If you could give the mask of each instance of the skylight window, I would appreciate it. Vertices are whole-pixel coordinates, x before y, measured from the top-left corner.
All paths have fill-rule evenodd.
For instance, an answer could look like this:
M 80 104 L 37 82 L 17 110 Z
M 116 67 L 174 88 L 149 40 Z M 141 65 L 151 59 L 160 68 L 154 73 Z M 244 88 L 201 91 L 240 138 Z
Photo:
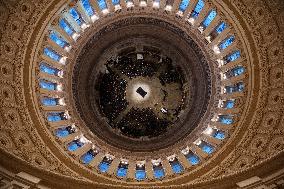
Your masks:
M 217 14 L 218 13 L 214 10 L 211 10 L 210 12 L 202 23 L 201 26 L 202 24 L 203 29 L 207 28 L 216 16 Z
M 97 152 L 92 149 L 88 151 L 88 152 L 81 156 L 81 161 L 85 164 L 89 164 L 94 158 L 98 153 L 99 152 Z
M 52 41 L 53 41 L 58 45 L 63 48 L 66 48 L 64 47 L 68 46 L 68 44 L 64 39 L 57 35 L 58 34 L 52 31 L 49 36 Z
M 75 140 L 70 143 L 67 145 L 67 149 L 70 151 L 76 151 L 76 150 L 84 145 L 84 143 L 83 143 L 78 139 L 79 140 Z
M 188 6 L 190 2 L 190 0 L 182 0 L 179 6 L 179 10 L 183 12 L 185 11 Z
M 145 164 L 138 164 L 136 165 L 136 169 L 135 176 L 136 180 L 140 181 L 146 179 L 146 177 Z
M 227 38 L 219 44 L 219 48 L 222 50 L 226 49 L 226 48 L 232 44 L 234 42 L 235 38 L 234 36 L 231 36 Z
M 118 165 L 117 173 L 116 173 L 118 177 L 126 177 L 127 175 L 128 167 L 128 163 L 126 162 L 120 162 L 119 167 Z
M 195 7 L 193 11 L 194 12 L 192 12 L 190 17 L 192 17 L 192 18 L 196 19 L 203 8 L 204 7 L 204 3 L 203 0 L 198 0 L 198 2 Z
M 92 7 L 89 2 L 89 0 L 81 0 L 83 6 L 87 13 L 90 17 L 94 15 L 94 11 Z
M 107 157 L 104 157 L 102 161 L 98 166 L 98 167 L 100 171 L 100 172 L 104 173 L 107 172 L 110 166 L 110 165 L 112 162 L 113 161 L 112 158 L 105 156 Z
M 59 24 L 60 28 L 61 28 L 70 36 L 72 36 L 73 33 L 75 33 L 71 26 L 63 19 L 60 19 Z

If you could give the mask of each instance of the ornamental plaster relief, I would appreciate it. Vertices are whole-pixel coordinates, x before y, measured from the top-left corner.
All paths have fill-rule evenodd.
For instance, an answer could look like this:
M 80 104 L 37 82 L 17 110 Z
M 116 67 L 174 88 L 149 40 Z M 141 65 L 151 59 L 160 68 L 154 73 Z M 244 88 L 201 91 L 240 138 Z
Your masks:
M 202 177 L 193 182 L 199 182 L 215 178 L 220 179 L 226 175 L 237 174 L 244 170 L 251 168 L 260 162 L 271 158 L 277 155 L 284 150 L 283 135 L 284 123 L 283 112 L 284 96 L 283 61 L 284 57 L 283 44 L 283 11 L 275 1 L 269 1 L 269 6 L 274 12 L 270 11 L 265 1 L 249 1 L 236 0 L 230 1 L 240 12 L 244 19 L 248 24 L 257 51 L 259 62 L 261 67 L 260 80 L 261 87 L 259 98 L 252 101 L 258 105 L 250 125 L 246 126 L 248 132 L 240 139 L 240 143 L 233 148 L 229 156 L 218 166 L 213 169 Z M 45 9 L 48 5 L 49 1 L 35 1 L 31 3 L 25 1 L 21 1 L 12 6 L 7 2 L 3 3 L 10 9 L 9 20 L 6 20 L 8 16 L 2 12 L 7 11 L 7 7 L 0 6 L 0 28 L 5 24 L 6 31 L 1 30 L 0 65 L 0 83 L 1 87 L 0 92 L 1 111 L 0 124 L 0 148 L 28 162 L 34 166 L 57 174 L 61 174 L 82 180 L 83 178 L 63 164 L 55 157 L 43 142 L 35 128 L 27 110 L 22 87 L 24 57 L 26 44 L 38 18 L 43 14 Z M 23 130 L 15 134 L 14 130 Z M 275 132 L 274 128 L 278 128 Z
M 0 11 L 4 16 L 1 19 L 1 24 L 6 27 L 0 27 L 6 29 L 1 36 L 0 64 L 1 72 L 0 70 L 1 100 L 1 120 L 3 120 L 0 128 L 1 130 L 1 148 L 7 152 L 13 154 L 17 157 L 22 159 L 27 162 L 40 167 L 51 171 L 57 174 L 61 174 L 81 179 L 77 174 L 66 167 L 63 169 L 64 165 L 60 163 L 43 143 L 33 125 L 26 108 L 24 98 L 22 86 L 23 60 L 26 49 L 25 48 L 29 35 L 34 28 L 35 21 L 41 16 L 43 8 L 47 6 L 48 1 L 32 2 L 23 1 L 12 3 L 7 1 L 3 4 L 0 4 L 0 9 L 5 12 Z M 7 22 L 2 21 L 8 17 Z
M 283 131 L 279 131 L 274 132 L 273 128 L 279 126 L 284 123 L 279 123 L 279 118 L 283 113 L 283 100 L 282 83 L 281 81 L 277 82 L 275 80 L 282 77 L 283 61 L 283 42 L 276 24 L 273 17 L 266 15 L 271 15 L 271 13 L 265 5 L 265 1 L 260 1 L 252 3 L 241 1 L 231 1 L 238 9 L 241 12 L 245 19 L 253 29 L 252 35 L 258 47 L 260 57 L 261 69 L 264 73 L 261 78 L 262 84 L 261 93 L 261 97 L 258 103 L 258 109 L 256 112 L 253 123 L 250 127 L 254 129 L 248 128 L 248 133 L 243 138 L 238 146 L 244 149 L 250 149 L 251 155 L 248 150 L 241 150 L 242 154 L 246 154 L 247 158 L 237 157 L 233 151 L 228 159 L 223 162 L 220 167 L 203 177 L 212 176 L 212 175 L 221 177 L 225 175 L 223 170 L 236 170 L 252 167 L 258 164 L 262 160 L 271 158 L 272 153 L 268 153 L 265 147 L 269 151 L 273 151 L 276 155 L 283 150 L 282 145 L 279 138 L 275 140 L 276 134 Z M 257 135 L 256 129 L 258 128 L 265 128 L 265 136 Z M 274 111 L 264 113 L 264 109 L 270 109 L 266 104 L 274 104 L 271 107 Z M 274 147 L 266 147 L 270 145 L 277 146 L 277 150 L 272 150 Z M 268 73 L 268 67 L 271 67 L 272 72 Z M 256 151 L 261 151 L 265 151 L 259 155 Z M 235 165 L 233 166 L 229 165 L 235 161 Z M 271 85 L 268 84 L 269 76 Z M 257 10 L 252 12 L 248 10 Z M 275 111 L 275 109 L 278 110 L 282 110 L 282 111 Z M 278 66 L 272 67 L 274 65 L 280 65 Z M 275 152 L 279 149 L 278 153 Z M 268 88 L 274 88 L 272 90 Z

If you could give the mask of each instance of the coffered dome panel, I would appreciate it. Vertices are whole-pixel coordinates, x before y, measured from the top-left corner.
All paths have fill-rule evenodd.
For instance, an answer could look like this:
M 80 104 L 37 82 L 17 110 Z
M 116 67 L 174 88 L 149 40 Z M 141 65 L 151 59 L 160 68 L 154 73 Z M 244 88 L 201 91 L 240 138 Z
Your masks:
M 263 178 L 283 167 L 283 145 L 280 140 L 283 133 L 283 54 L 283 36 L 281 28 L 283 9 L 281 3 L 261 1 L 256 2 L 195 0 L 169 1 L 155 1 L 133 0 L 124 1 L 94 0 L 55 0 L 53 1 L 8 1 L 0 4 L 0 14 L 3 18 L 1 29 L 0 79 L 1 89 L 0 149 L 2 154 L 0 161 L 4 168 L 12 172 L 25 172 L 39 178 L 38 184 L 53 188 L 69 187 L 74 188 L 90 187 L 101 188 L 181 188 L 185 187 L 208 188 L 235 188 L 242 185 L 242 181 L 255 176 L 259 179 Z

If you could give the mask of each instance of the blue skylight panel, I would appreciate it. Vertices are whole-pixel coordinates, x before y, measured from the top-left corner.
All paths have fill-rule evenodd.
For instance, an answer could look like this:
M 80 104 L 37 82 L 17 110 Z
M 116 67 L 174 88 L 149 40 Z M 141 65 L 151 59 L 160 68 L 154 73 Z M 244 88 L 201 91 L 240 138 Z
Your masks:
M 91 150 L 90 150 L 82 156 L 81 155 L 81 159 L 84 164 L 88 164 L 94 159 L 95 155 L 93 151 Z
M 63 48 L 68 45 L 68 43 L 58 36 L 55 32 L 51 32 L 49 36 L 52 41 L 53 41 L 58 45 Z
M 217 13 L 215 10 L 211 10 L 210 12 L 203 22 L 203 25 L 205 28 L 209 26 L 213 19 L 216 17 Z
M 141 170 L 138 170 L 137 168 L 135 175 L 136 180 L 144 180 L 146 178 L 146 174 L 145 169 Z
M 127 168 L 125 167 L 119 167 L 117 170 L 117 176 L 120 177 L 126 177 L 127 173 Z
M 219 34 L 227 28 L 227 26 L 225 22 L 221 22 L 215 30 L 215 31 Z
M 54 51 L 48 48 L 44 48 L 44 54 L 52 59 L 53 59 L 53 60 L 58 62 L 60 60 L 61 56 Z
M 120 0 L 112 0 L 112 4 L 115 5 L 116 5 L 120 4 Z
M 105 171 L 106 173 L 109 168 L 110 164 L 107 162 L 102 161 L 99 165 L 98 167 L 100 171 L 100 172 L 104 173 Z
M 198 164 L 200 160 L 199 161 L 199 157 L 194 154 L 191 154 L 187 156 L 188 161 L 193 165 L 194 165 Z
M 49 66 L 45 64 L 41 63 L 40 66 L 40 71 L 44 72 L 51 75 L 58 75 L 56 74 L 60 71 L 56 69 L 51 67 L 52 66 Z
M 209 154 L 211 154 L 214 150 L 213 146 L 212 146 L 208 144 L 203 144 L 205 145 L 202 145 L 201 149 L 205 152 Z
M 220 43 L 219 48 L 222 50 L 226 49 L 226 48 L 232 44 L 234 42 L 235 38 L 234 36 L 231 36 L 229 37 L 222 42 Z
M 78 141 L 74 141 L 70 143 L 69 143 L 68 147 L 67 147 L 69 151 L 75 151 L 79 148 L 83 146 L 83 143 L 82 143 Z
M 213 137 L 218 139 L 221 140 L 225 139 L 225 133 L 221 131 L 217 131 L 213 136 Z
M 42 80 L 39 82 L 40 88 L 50 90 L 56 90 L 56 84 L 54 83 Z
M 224 115 L 220 115 L 219 117 L 219 121 L 224 124 L 227 124 L 228 125 L 233 123 L 233 119 L 229 116 Z
M 60 114 L 61 113 L 50 113 L 49 115 L 48 113 L 47 120 L 51 122 L 56 122 L 62 120 L 62 118 Z
M 43 105 L 48 106 L 56 106 L 57 104 L 57 100 L 54 98 L 44 98 L 41 100 Z
M 85 10 L 89 16 L 93 16 L 94 14 L 94 12 L 89 2 L 89 0 L 81 0 L 82 2 L 82 4 Z
M 160 179 L 164 177 L 165 175 L 163 168 L 154 168 L 154 176 L 156 179 Z
M 107 5 L 105 1 L 106 0 L 97 0 L 99 6 L 101 10 L 107 9 Z
M 59 24 L 60 28 L 62 28 L 70 37 L 74 32 L 73 30 L 69 25 L 64 19 L 60 19 Z
M 80 16 L 76 9 L 75 8 L 71 8 L 70 10 L 69 8 L 69 12 L 78 25 L 82 25 L 83 21 Z
M 234 76 L 236 76 L 240 75 L 244 73 L 244 67 L 240 66 L 239 67 L 233 68 L 232 71 Z
M 236 51 L 235 51 L 231 54 L 227 56 L 225 60 L 227 61 L 225 62 L 230 62 L 234 61 L 240 57 L 240 55 L 241 55 L 239 50 L 238 50 Z
M 185 11 L 188 6 L 190 2 L 190 0 L 182 0 L 179 6 L 179 10 L 183 12 Z
M 225 102 L 225 104 L 224 108 L 229 109 L 233 108 L 234 106 L 234 100 L 229 100 Z
M 199 0 L 192 13 L 191 14 L 191 18 L 192 16 L 195 20 L 196 19 L 203 8 L 204 7 L 204 3 L 203 0 Z
M 176 162 L 172 162 L 171 165 L 172 169 L 174 173 L 181 173 L 183 170 L 183 168 L 181 164 L 177 161 Z
M 61 128 L 57 129 L 55 133 L 57 137 L 61 137 L 60 138 L 68 136 L 70 134 L 67 128 L 68 127 L 64 128 Z

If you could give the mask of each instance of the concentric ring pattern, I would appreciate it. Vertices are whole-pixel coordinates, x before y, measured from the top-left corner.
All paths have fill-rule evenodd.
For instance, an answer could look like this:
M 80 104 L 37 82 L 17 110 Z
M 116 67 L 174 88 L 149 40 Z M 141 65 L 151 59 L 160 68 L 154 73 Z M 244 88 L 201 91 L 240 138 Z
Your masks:
M 68 153 L 73 155 L 80 163 L 94 168 L 100 173 L 114 174 L 118 179 L 130 178 L 139 181 L 148 181 L 154 179 L 160 180 L 173 174 L 179 175 L 185 173 L 190 166 L 196 166 L 203 163 L 218 150 L 223 143 L 229 139 L 238 123 L 238 115 L 242 114 L 240 107 L 245 100 L 244 90 L 248 85 L 248 78 L 245 77 L 245 73 L 248 68 L 242 44 L 229 22 L 222 19 L 220 11 L 209 2 L 201 0 L 194 2 L 182 1 L 179 5 L 167 4 L 163 7 L 158 1 L 148 5 L 145 1 L 138 2 L 127 1 L 125 5 L 113 1 L 112 9 L 103 1 L 98 2 L 85 0 L 69 4 L 57 15 L 58 22 L 50 26 L 46 32 L 46 42 L 41 49 L 42 54 L 37 67 L 39 74 L 35 84 L 39 86 L 39 103 L 42 108 L 43 116 L 49 125 L 49 129 Z M 219 98 L 212 98 L 218 103 L 211 103 L 215 111 L 205 117 L 199 127 L 200 129 L 193 142 L 184 141 L 180 151 L 165 156 L 158 153 L 150 159 L 140 159 L 123 154 L 113 155 L 111 151 L 104 151 L 100 145 L 81 130 L 81 125 L 76 125 L 66 103 L 71 99 L 66 99 L 67 87 L 63 82 L 68 71 L 65 67 L 71 62 L 72 47 L 76 46 L 86 31 L 95 26 L 101 17 L 105 17 L 109 14 L 119 14 L 123 6 L 131 12 L 135 5 L 142 9 L 146 6 L 151 6 L 158 12 L 162 9 L 165 15 L 175 11 L 174 16 L 179 17 L 180 21 L 185 21 L 192 30 L 204 41 L 200 45 L 208 43 L 207 50 L 212 54 L 208 60 L 210 65 L 214 75 L 216 69 L 219 74 L 216 78 L 216 90 L 215 95 Z
M 0 11 L 6 31 L 1 28 L 0 77 L 0 134 L 1 164 L 11 165 L 9 169 L 15 172 L 26 172 L 43 180 L 41 184 L 54 188 L 68 187 L 73 188 L 185 188 L 189 187 L 212 188 L 233 188 L 238 182 L 254 176 L 265 177 L 283 165 L 283 108 L 284 104 L 283 51 L 283 10 L 280 2 L 231 0 L 218 1 L 214 0 L 177 0 L 173 1 L 159 0 L 74 0 L 33 1 L 0 2 Z M 184 109 L 175 116 L 173 124 L 160 133 L 149 136 L 139 135 L 128 135 L 122 132 L 125 122 L 121 122 L 118 129 L 109 123 L 107 112 L 100 112 L 96 88 L 98 73 L 108 73 L 111 69 L 105 69 L 109 60 L 118 61 L 122 53 L 126 56 L 136 57 L 138 62 L 149 54 L 157 56 L 158 63 L 171 59 L 173 69 L 180 68 L 185 77 L 179 81 L 182 96 L 186 94 Z M 161 95 L 164 99 L 169 96 L 165 86 L 161 87 L 160 78 L 155 80 L 126 78 L 127 83 L 135 88 L 134 94 L 142 99 L 151 92 L 147 87 L 163 88 Z M 158 106 L 156 102 L 153 106 L 161 116 L 169 115 L 167 108 Z M 147 85 L 136 86 L 134 80 L 144 81 Z M 155 95 L 159 95 L 160 89 L 155 90 Z M 128 84 L 125 90 L 129 97 Z

